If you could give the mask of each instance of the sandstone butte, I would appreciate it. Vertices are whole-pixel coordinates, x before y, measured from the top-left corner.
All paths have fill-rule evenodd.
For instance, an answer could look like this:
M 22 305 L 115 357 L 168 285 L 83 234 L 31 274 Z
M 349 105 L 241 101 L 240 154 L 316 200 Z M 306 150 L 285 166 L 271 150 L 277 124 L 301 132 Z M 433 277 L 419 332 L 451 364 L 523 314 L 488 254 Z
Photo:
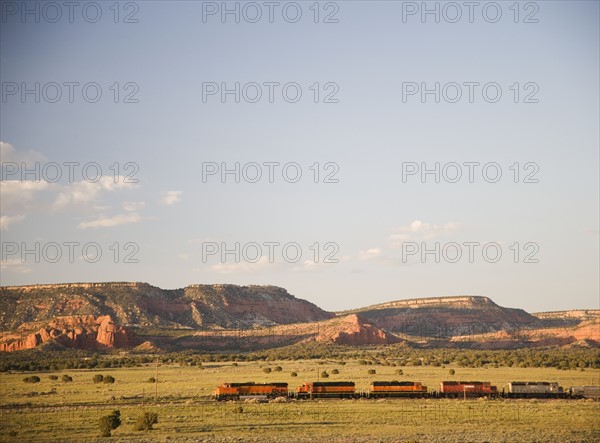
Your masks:
M 271 286 L 191 285 L 181 289 L 165 290 L 143 283 L 112 283 L 80 283 L 0 287 L 0 323 L 5 331 L 0 338 L 0 351 L 20 351 L 53 342 L 68 348 L 91 350 L 132 348 L 137 346 L 177 350 L 184 349 L 248 349 L 280 346 L 311 341 L 349 345 L 379 345 L 416 341 L 429 345 L 445 347 L 465 346 L 486 349 L 510 349 L 515 347 L 553 345 L 562 346 L 577 343 L 592 346 L 600 346 L 600 310 L 583 310 L 530 314 L 521 309 L 505 308 L 482 296 L 457 296 L 395 301 L 337 313 L 328 312 L 309 302 L 295 297 L 282 288 Z M 167 337 L 152 337 L 144 345 L 133 331 L 133 327 L 144 327 L 191 331 L 183 336 Z
M 69 348 L 92 350 L 108 348 L 132 348 L 141 342 L 133 332 L 122 326 L 117 326 L 110 316 L 68 316 L 53 319 L 44 327 L 40 328 L 37 332 L 31 333 L 22 338 L 20 334 L 12 334 L 4 337 L 4 342 L 0 344 L 0 350 L 9 352 L 35 348 L 41 344 L 53 341 Z

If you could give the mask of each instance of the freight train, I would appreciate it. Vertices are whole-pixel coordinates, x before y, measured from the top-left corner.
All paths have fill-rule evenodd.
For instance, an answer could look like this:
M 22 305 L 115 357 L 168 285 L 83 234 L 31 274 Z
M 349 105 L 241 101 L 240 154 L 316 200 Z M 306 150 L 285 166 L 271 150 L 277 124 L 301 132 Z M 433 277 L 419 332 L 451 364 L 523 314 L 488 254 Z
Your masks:
M 213 396 L 216 400 L 234 400 L 255 398 L 261 400 L 273 399 L 278 397 L 302 399 L 353 398 L 476 398 L 480 397 L 495 398 L 544 398 L 548 399 L 589 398 L 600 400 L 600 386 L 574 386 L 565 390 L 555 382 L 510 382 L 500 393 L 497 388 L 489 382 L 475 381 L 441 381 L 439 390 L 429 391 L 421 382 L 405 381 L 373 381 L 367 391 L 357 391 L 354 382 L 346 381 L 338 382 L 305 382 L 294 390 L 288 390 L 288 383 L 224 383 L 215 389 Z
M 560 398 L 569 396 L 558 383 L 554 382 L 510 382 L 504 396 L 508 398 Z
M 419 382 L 403 381 L 375 381 L 371 383 L 370 388 L 366 395 L 367 398 L 380 398 L 393 397 L 416 398 L 424 398 L 428 397 L 428 393 L 427 386 L 421 385 L 423 384 Z
M 468 381 L 442 381 L 440 384 L 440 389 L 436 396 L 446 398 L 473 397 L 490 397 L 492 398 L 497 397 L 498 393 L 497 387 L 490 384 L 490 382 Z
M 354 382 L 306 382 L 297 388 L 296 393 L 296 397 L 300 399 L 327 398 L 355 398 L 357 395 Z
M 263 399 L 270 399 L 278 397 L 288 397 L 288 383 L 261 383 L 247 382 L 245 383 L 225 383 L 217 387 L 212 395 L 218 400 L 234 400 L 254 398 Z

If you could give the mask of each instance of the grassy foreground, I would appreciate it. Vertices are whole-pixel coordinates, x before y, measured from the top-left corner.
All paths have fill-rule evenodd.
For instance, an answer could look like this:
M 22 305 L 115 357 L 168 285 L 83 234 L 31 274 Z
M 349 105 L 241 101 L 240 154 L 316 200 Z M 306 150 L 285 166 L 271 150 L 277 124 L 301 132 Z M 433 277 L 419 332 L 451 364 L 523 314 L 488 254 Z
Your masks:
M 364 366 L 351 359 L 343 365 L 336 361 L 296 361 L 233 363 L 210 363 L 200 367 L 159 365 L 157 385 L 147 380 L 157 375 L 154 365 L 131 368 L 92 370 L 76 370 L 42 373 L 0 373 L 0 441 L 52 442 L 133 441 L 215 441 L 396 442 L 523 442 L 600 442 L 600 403 L 589 400 L 562 401 L 558 400 L 343 400 L 272 403 L 233 402 L 223 403 L 212 402 L 209 397 L 215 386 L 225 381 L 287 381 L 292 389 L 304 381 L 317 380 L 317 374 L 326 371 L 330 374 L 328 381 L 349 380 L 357 382 L 357 389 L 367 389 L 370 381 L 399 379 L 421 381 L 431 389 L 437 389 L 440 380 L 490 380 L 500 388 L 507 382 L 516 380 L 539 381 L 556 381 L 564 386 L 600 383 L 600 374 L 598 370 L 562 371 L 552 368 L 454 368 L 457 374 L 449 376 L 449 368 Z M 97 424 L 100 417 L 114 410 L 119 408 L 123 422 L 110 438 L 101 438 Z M 152 431 L 136 432 L 132 423 L 142 411 L 158 412 L 159 420 Z M 112 375 L 116 380 L 115 384 L 93 383 L 94 374 Z M 34 375 L 40 376 L 40 383 L 25 383 L 22 378 Z M 265 373 L 263 369 L 281 367 L 281 371 Z M 73 382 L 61 381 L 63 374 L 71 375 Z M 367 374 L 368 369 L 376 369 L 376 374 Z M 59 380 L 50 380 L 51 375 L 57 375 Z M 395 374 L 398 369 L 404 370 L 402 375 Z M 331 373 L 336 368 L 340 374 Z

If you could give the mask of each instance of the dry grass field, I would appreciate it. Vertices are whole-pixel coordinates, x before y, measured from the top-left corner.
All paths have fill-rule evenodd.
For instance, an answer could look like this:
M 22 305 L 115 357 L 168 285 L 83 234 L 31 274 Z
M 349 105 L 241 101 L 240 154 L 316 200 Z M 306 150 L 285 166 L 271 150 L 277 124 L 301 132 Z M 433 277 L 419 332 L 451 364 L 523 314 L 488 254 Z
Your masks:
M 286 382 L 293 388 L 303 382 L 317 379 L 317 374 L 326 370 L 330 374 L 329 381 L 355 380 L 358 390 L 366 390 L 371 381 L 399 379 L 421 381 L 431 389 L 437 389 L 440 380 L 490 380 L 500 388 L 509 381 L 558 381 L 562 386 L 600 384 L 600 372 L 596 370 L 561 371 L 551 368 L 483 368 L 471 369 L 454 367 L 456 374 L 449 376 L 449 368 L 418 366 L 414 367 L 364 366 L 351 359 L 344 364 L 331 360 L 230 363 L 208 363 L 201 367 L 162 365 L 158 366 L 158 384 L 150 383 L 148 379 L 156 376 L 156 366 L 94 370 L 76 370 L 42 373 L 0 373 L 0 441 L 52 442 L 135 441 L 185 441 L 351 442 L 600 442 L 600 403 L 589 400 L 424 400 L 392 399 L 380 400 L 274 401 L 267 403 L 211 401 L 210 395 L 215 386 L 225 381 Z M 109 439 L 100 437 L 98 419 L 114 409 L 121 410 L 122 424 Z M 134 420 L 143 411 L 158 412 L 158 422 L 151 431 L 139 432 L 134 430 Z M 114 384 L 92 383 L 94 374 L 112 375 L 116 380 Z M 24 383 L 23 377 L 39 375 L 40 383 Z M 282 367 L 280 372 L 265 373 L 264 368 Z M 64 382 L 60 379 L 65 374 L 72 376 L 73 382 Z M 377 374 L 369 375 L 368 369 L 375 369 Z M 398 369 L 403 369 L 403 375 L 395 375 Z M 51 380 L 50 375 L 57 375 L 59 380 Z M 336 368 L 340 374 L 331 374 Z

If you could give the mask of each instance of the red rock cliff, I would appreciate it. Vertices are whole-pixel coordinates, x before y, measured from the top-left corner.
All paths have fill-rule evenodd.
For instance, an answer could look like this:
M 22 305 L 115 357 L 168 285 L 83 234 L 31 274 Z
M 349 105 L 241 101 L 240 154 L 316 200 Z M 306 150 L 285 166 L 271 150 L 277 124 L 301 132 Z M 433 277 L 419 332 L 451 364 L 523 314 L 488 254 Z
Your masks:
M 140 341 L 133 332 L 122 326 L 116 325 L 110 316 L 102 316 L 95 318 L 91 316 L 73 316 L 67 317 L 55 318 L 36 332 L 26 334 L 10 334 L 3 336 L 0 342 L 0 351 L 9 352 L 35 348 L 45 343 L 53 341 L 67 347 L 79 349 L 126 348 L 136 346 Z M 23 331 L 30 330 L 32 325 L 24 324 L 19 328 Z

